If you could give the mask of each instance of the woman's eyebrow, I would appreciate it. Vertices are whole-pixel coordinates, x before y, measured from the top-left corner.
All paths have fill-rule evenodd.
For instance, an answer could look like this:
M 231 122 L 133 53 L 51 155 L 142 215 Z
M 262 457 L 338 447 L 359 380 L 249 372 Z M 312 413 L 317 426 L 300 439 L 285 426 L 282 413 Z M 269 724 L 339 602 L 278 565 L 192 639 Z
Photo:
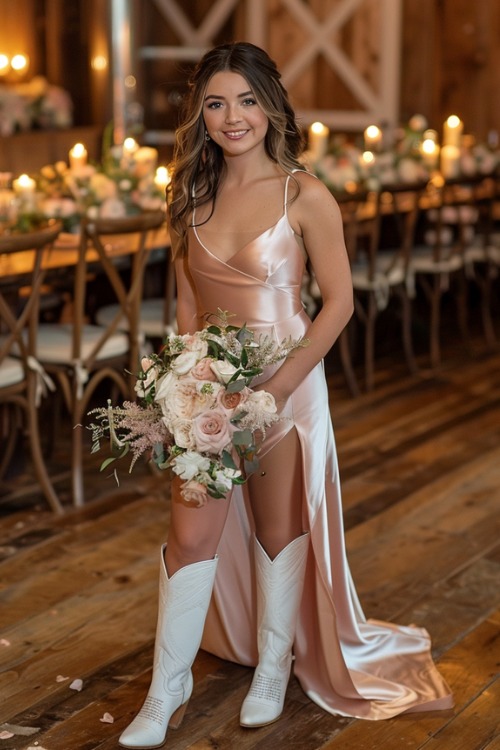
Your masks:
M 207 94 L 205 98 L 205 102 L 209 99 L 224 100 L 225 98 L 224 96 L 215 94 Z M 253 94 L 254 93 L 250 90 L 247 91 L 237 95 L 239 97 L 237 98 L 242 98 Z

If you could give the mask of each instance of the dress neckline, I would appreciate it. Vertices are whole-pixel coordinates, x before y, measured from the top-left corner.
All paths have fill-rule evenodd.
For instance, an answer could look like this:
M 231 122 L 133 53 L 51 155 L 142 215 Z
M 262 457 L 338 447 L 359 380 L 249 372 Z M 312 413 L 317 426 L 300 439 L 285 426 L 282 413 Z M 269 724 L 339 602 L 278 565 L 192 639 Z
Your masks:
M 271 226 L 252 239 L 247 242 L 226 260 L 224 260 L 218 256 L 206 246 L 200 237 L 195 222 L 196 207 L 193 208 L 192 219 L 192 227 L 196 238 L 201 247 L 214 258 L 220 262 L 226 265 L 230 264 L 234 258 L 235 258 L 253 243 L 256 242 L 274 230 L 286 219 L 289 227 L 294 234 L 293 230 L 288 221 L 288 216 L 287 207 L 289 182 L 292 176 L 288 174 L 285 183 L 283 203 L 283 212 L 280 218 Z
M 263 231 L 258 235 L 247 242 L 240 248 L 232 254 L 229 258 L 225 260 L 221 258 L 208 248 L 202 240 L 199 235 L 196 225 L 193 224 L 192 228 L 195 236 L 200 246 L 213 257 L 220 262 L 226 265 L 230 264 L 234 259 L 251 245 L 272 232 L 282 223 L 284 219 L 288 220 L 287 212 L 285 211 L 278 220 L 277 222 Z M 195 213 L 193 210 L 193 221 L 195 217 Z

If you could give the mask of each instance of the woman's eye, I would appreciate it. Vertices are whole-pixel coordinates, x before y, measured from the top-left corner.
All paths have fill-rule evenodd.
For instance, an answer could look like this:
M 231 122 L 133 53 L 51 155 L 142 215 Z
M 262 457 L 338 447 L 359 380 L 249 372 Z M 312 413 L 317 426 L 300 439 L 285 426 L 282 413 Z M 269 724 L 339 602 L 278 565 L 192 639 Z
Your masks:
M 245 106 L 253 105 L 257 104 L 256 103 L 255 99 L 251 98 L 248 98 L 242 101 Z
M 216 102 L 211 102 L 207 104 L 207 108 L 210 109 L 216 109 L 220 107 L 221 106 L 221 102 L 220 102 L 214 101 Z

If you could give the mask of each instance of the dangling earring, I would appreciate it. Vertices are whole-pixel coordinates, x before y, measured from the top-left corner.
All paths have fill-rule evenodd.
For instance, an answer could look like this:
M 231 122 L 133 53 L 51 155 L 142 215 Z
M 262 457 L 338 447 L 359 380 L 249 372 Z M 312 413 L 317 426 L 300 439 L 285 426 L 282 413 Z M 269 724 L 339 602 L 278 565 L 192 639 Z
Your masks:
M 211 140 L 210 135 L 209 137 L 208 131 L 205 130 L 205 141 L 207 142 Z

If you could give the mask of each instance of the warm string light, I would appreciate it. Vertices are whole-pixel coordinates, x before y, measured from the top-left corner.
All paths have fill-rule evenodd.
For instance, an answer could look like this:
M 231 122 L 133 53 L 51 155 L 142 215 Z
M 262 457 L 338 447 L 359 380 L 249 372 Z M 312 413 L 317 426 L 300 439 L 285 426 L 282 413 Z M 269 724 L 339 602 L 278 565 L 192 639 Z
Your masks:
M 17 53 L 11 57 L 4 53 L 0 53 L 0 76 L 4 76 L 11 72 L 11 71 L 18 75 L 25 73 L 29 66 L 29 58 L 26 54 Z

